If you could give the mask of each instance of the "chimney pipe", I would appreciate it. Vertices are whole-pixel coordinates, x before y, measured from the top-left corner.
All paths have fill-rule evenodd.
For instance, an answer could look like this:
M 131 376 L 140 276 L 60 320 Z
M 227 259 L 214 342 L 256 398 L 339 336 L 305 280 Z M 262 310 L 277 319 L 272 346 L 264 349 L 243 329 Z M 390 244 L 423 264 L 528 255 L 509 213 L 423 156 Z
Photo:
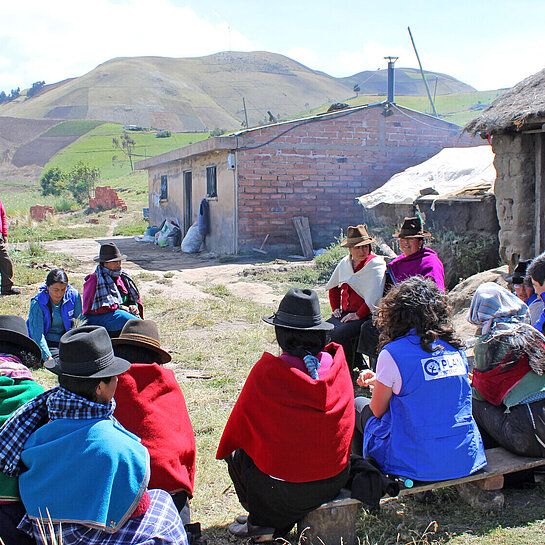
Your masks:
M 389 56 L 383 58 L 388 61 L 388 80 L 387 99 L 387 103 L 389 104 L 394 102 L 394 79 L 395 81 L 394 72 L 394 65 L 398 58 L 399 57 L 393 57 Z

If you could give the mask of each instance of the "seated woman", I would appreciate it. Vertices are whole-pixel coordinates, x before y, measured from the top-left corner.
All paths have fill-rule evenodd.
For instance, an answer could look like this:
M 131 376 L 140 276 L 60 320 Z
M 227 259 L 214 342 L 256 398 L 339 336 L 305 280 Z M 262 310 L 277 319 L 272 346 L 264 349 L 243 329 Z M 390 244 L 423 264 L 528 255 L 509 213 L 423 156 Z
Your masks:
M 360 334 L 360 329 L 363 323 L 370 319 L 375 306 L 383 294 L 386 266 L 384 259 L 371 253 L 371 243 L 375 241 L 369 235 L 365 225 L 348 226 L 346 239 L 340 245 L 349 249 L 349 255 L 343 258 L 337 266 L 326 286 L 329 291 L 330 304 L 333 312 L 332 317 L 327 321 L 335 326 L 330 335 L 330 340 L 342 345 L 350 368 L 354 368 L 354 358 L 355 354 L 354 345 Z
M 248 517 L 240 516 L 229 527 L 229 533 L 240 538 L 253 538 L 263 541 L 286 535 L 297 521 L 307 513 L 337 496 L 349 476 L 350 443 L 354 424 L 353 391 L 351 378 L 342 350 L 335 344 L 325 346 L 326 331 L 333 327 L 321 319 L 318 297 L 312 289 L 290 289 L 280 303 L 278 312 L 263 321 L 275 326 L 276 338 L 282 350 L 280 358 L 266 352 L 252 369 L 229 418 L 219 445 L 216 458 L 225 459 L 240 502 L 249 513 Z
M 192 497 L 195 473 L 195 437 L 183 394 L 172 370 L 162 366 L 172 360 L 170 354 L 161 348 L 157 324 L 150 320 L 134 320 L 127 321 L 119 337 L 112 340 L 115 355 L 131 362 L 130 369 L 119 376 L 116 392 L 116 408 L 113 415 L 127 429 L 139 437 L 150 453 L 151 471 L 149 487 L 163 489 L 171 494 L 185 524 L 189 524 L 189 499 Z
M 394 237 L 399 238 L 399 246 L 403 253 L 388 264 L 387 269 L 385 293 L 389 290 L 392 285 L 396 285 L 404 280 L 413 276 L 429 277 L 433 280 L 441 291 L 445 292 L 444 273 L 444 267 L 436 252 L 430 248 L 424 246 L 424 238 L 431 237 L 430 233 L 424 231 L 423 224 L 420 217 L 406 217 L 401 227 Z M 357 351 L 371 358 L 373 368 L 378 351 L 379 332 L 375 324 L 370 320 L 362 325 L 358 342 Z
M 115 243 L 106 243 L 101 245 L 99 255 L 94 260 L 99 262 L 94 272 L 86 277 L 83 290 L 83 311 L 88 324 L 101 326 L 108 330 L 111 337 L 117 337 L 128 319 L 143 318 L 143 308 L 138 289 L 130 276 L 122 270 L 122 260 L 127 257 L 121 254 Z
M 39 346 L 27 336 L 27 330 L 24 320 L 18 316 L 0 315 L 0 428 L 11 414 L 24 404 L 44 391 L 42 387 L 35 382 L 30 369 L 39 368 L 41 361 L 41 354 Z M 5 545 L 35 545 L 35 541 L 16 528 L 26 512 L 20 498 L 17 478 L 4 475 L 0 472 L 0 538 Z
M 472 413 L 471 390 L 468 378 L 468 363 L 461 342 L 454 333 L 447 296 L 431 280 L 420 277 L 411 277 L 392 289 L 383 299 L 377 311 L 377 321 L 381 333 L 377 372 L 363 371 L 357 381 L 362 386 L 371 386 L 373 390 L 372 399 L 356 397 L 356 431 L 354 445 L 356 452 L 375 459 L 384 473 L 422 481 L 433 481 L 462 477 L 473 473 L 487 465 L 482 441 Z
M 518 297 L 495 283 L 484 283 L 478 287 L 473 297 L 468 314 L 468 321 L 478 327 L 475 348 L 475 368 L 473 374 L 473 413 L 481 431 L 486 447 L 501 446 L 521 456 L 545 457 L 545 337 L 529 324 L 530 319 L 528 308 Z
M 533 286 L 531 277 L 527 276 L 526 272 L 532 260 L 520 260 L 513 272 L 513 274 L 506 279 L 511 285 L 518 298 L 528 306 L 530 313 L 530 320 L 532 325 L 538 321 L 545 307 L 541 298 L 537 295 Z
M 39 523 L 47 525 L 48 519 L 52 521 L 55 533 L 64 545 L 87 543 L 107 544 L 152 543 L 187 545 L 187 539 L 181 520 L 169 494 L 161 490 L 147 490 L 150 470 L 148 453 L 137 437 L 123 428 L 112 416 L 115 408 L 114 396 L 118 376 L 130 367 L 129 362 L 114 356 L 110 339 L 103 327 L 86 326 L 70 330 L 60 339 L 58 359 L 45 362 L 45 367 L 59 376 L 59 386 L 40 395 L 27 403 L 8 419 L 0 431 L 0 468 L 6 475 L 19 476 L 19 490 L 27 513 L 18 526 L 39 544 L 48 545 L 49 539 L 40 532 Z
M 39 293 L 31 300 L 27 324 L 29 335 L 40 347 L 43 361 L 49 360 L 58 355 L 58 346 L 61 336 L 72 328 L 72 320 L 82 317 L 82 303 L 80 295 L 68 282 L 68 277 L 63 269 L 53 269 L 48 274 L 44 285 L 39 289 Z

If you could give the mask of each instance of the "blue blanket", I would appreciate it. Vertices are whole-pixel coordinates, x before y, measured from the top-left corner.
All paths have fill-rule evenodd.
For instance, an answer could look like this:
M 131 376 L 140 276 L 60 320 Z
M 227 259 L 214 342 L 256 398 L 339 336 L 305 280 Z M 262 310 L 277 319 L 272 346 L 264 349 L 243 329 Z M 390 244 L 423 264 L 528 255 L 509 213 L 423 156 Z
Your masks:
M 114 533 L 126 522 L 140 501 L 149 480 L 149 458 L 147 450 L 136 436 L 126 430 L 114 419 L 108 418 L 83 420 L 65 418 L 52 421 L 35 431 L 26 442 L 21 458 L 27 469 L 19 477 L 20 495 L 31 519 L 46 517 L 48 511 L 53 522 L 75 522 Z

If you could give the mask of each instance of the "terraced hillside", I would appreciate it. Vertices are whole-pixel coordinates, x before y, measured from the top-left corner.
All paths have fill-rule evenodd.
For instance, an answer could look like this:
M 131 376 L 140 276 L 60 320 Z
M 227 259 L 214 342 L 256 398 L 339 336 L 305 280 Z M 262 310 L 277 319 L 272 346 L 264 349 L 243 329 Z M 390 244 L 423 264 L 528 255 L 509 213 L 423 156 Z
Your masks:
M 97 120 L 180 131 L 204 131 L 218 127 L 239 128 L 244 119 L 243 100 L 244 96 L 249 123 L 253 125 L 269 119 L 268 112 L 283 117 L 294 114 L 308 107 L 342 99 L 351 94 L 346 84 L 328 75 L 316 72 L 284 56 L 265 52 L 243 53 L 225 52 L 205 57 L 177 59 L 154 57 L 120 58 L 105 62 L 84 76 L 67 81 L 31 99 L 22 98 L 0 107 L 0 116 L 69 120 L 76 119 Z

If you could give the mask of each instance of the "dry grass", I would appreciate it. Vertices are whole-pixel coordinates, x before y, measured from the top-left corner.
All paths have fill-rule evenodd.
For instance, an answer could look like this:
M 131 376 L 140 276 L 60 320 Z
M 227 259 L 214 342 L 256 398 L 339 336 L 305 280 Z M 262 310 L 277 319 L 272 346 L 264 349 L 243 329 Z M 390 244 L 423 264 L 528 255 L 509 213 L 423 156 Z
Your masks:
M 206 299 L 182 300 L 151 294 L 143 299 L 147 317 L 158 322 L 163 346 L 172 353 L 173 360 L 168 366 L 176 373 L 185 397 L 195 432 L 197 447 L 197 468 L 195 494 L 192 504 L 192 518 L 201 522 L 210 543 L 225 545 L 230 542 L 225 527 L 235 516 L 243 511 L 238 502 L 224 462 L 215 460 L 216 449 L 227 419 L 252 366 L 266 350 L 278 354 L 278 348 L 274 341 L 274 330 L 260 319 L 274 310 L 271 305 L 255 303 L 233 295 L 228 284 L 207 285 L 198 283 L 194 286 L 209 294 Z M 506 508 L 501 512 L 484 514 L 467 506 L 452 488 L 433 493 L 431 503 L 421 504 L 415 499 L 391 500 L 385 503 L 379 516 L 363 510 L 357 522 L 357 534 L 361 545 L 509 545 L 545 543 L 545 487 L 540 485 L 536 488 L 506 491 Z M 37 288 L 36 284 L 25 288 L 25 296 L 0 298 L 0 311 L 26 315 L 30 295 Z M 36 373 L 36 379 L 48 389 L 56 384 L 56 378 L 44 369 Z M 292 280 L 277 276 L 273 279 L 275 292 L 284 293 Z M 138 282 L 156 282 L 162 276 L 145 272 L 135 275 Z M 326 293 L 320 289 L 323 304 L 322 313 L 327 314 Z M 39 269 L 33 282 L 42 281 L 46 273 Z M 79 275 L 74 282 L 81 288 Z M 186 378 L 187 374 L 202 378 Z

